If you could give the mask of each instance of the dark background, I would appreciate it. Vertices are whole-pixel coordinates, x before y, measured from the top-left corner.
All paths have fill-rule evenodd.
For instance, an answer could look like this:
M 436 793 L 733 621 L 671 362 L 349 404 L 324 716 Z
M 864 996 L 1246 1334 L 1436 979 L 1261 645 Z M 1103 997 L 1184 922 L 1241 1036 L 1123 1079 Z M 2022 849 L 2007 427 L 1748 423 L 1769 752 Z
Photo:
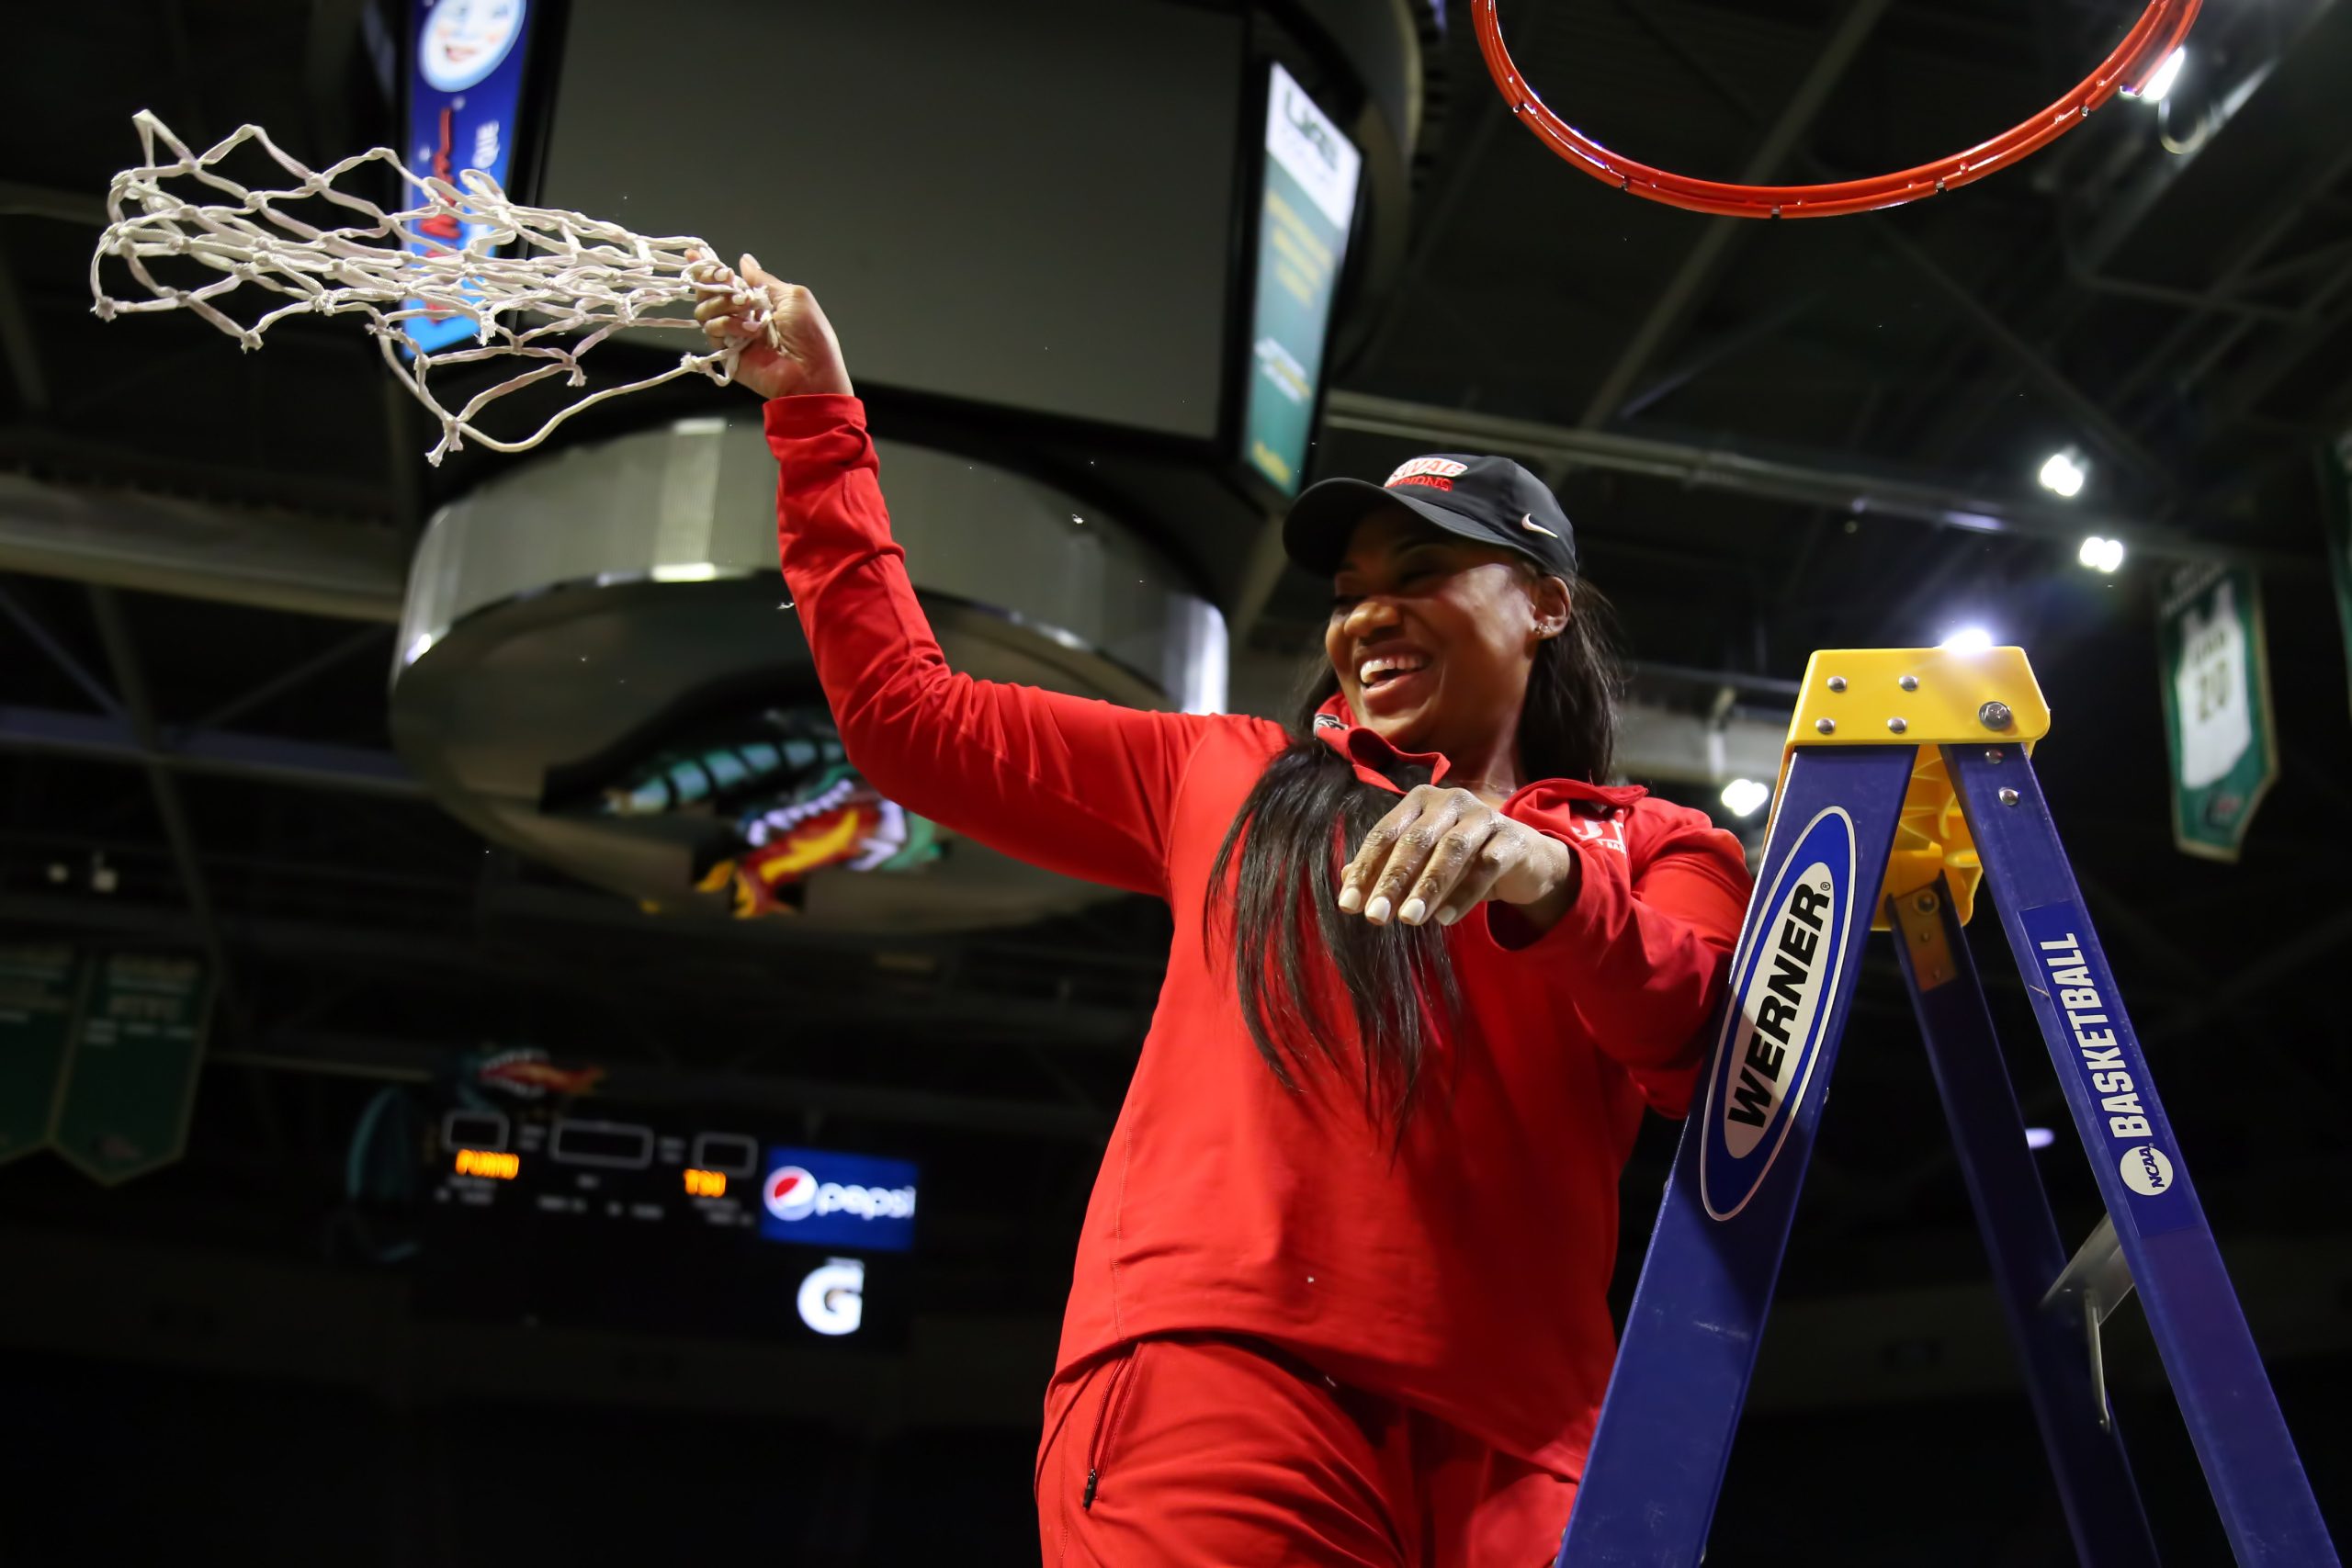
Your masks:
M 231 976 L 184 1161 L 110 1191 L 43 1156 L 0 1169 L 0 1374 L 15 1419 L 0 1557 L 31 1562 L 213 1556 L 393 1563 L 744 1551 L 808 1563 L 1033 1561 L 1025 1474 L 1080 1212 L 1157 990 L 1167 918 L 1139 899 L 1024 930 L 908 941 L 671 931 L 482 842 L 413 792 L 331 791 L 60 751 L 10 724 L 0 762 L 0 918 L 8 932 L 210 950 Z M 2210 6 L 2172 105 L 2114 104 L 2034 161 L 1939 202 L 1864 219 L 1729 227 L 1605 192 L 1506 123 L 1458 6 L 1423 12 L 1422 126 L 1396 254 L 1351 270 L 1317 472 L 1372 475 L 1444 441 L 1366 430 L 1395 399 L 1544 464 L 1660 706 L 1771 716 L 1814 649 L 1925 644 L 1972 620 L 2028 649 L 2058 719 L 2040 761 L 2051 798 L 2314 1485 L 2340 1531 L 2352 1462 L 2338 1414 L 2352 1388 L 2352 1222 L 2343 1200 L 2347 1026 L 2334 993 L 2352 953 L 2346 661 L 2321 558 L 2314 452 L 2352 417 L 2352 25 L 2328 0 Z M 199 145 L 248 119 L 321 154 L 402 140 L 357 0 L 139 0 L 13 17 L 0 159 L 0 469 L 57 486 L 297 513 L 361 550 L 397 548 L 495 457 L 423 468 L 426 432 L 349 323 L 290 321 L 250 355 L 190 320 L 92 321 L 85 278 L 100 191 L 135 154 L 129 113 L 151 106 Z M 417 1312 L 413 1215 L 347 1196 L 351 1130 L 387 1085 L 428 1109 L 458 1051 L 521 1042 L 610 1066 L 650 1103 L 727 1091 L 779 1137 L 920 1158 L 926 1186 L 910 1348 L 878 1358 L 700 1334 L 448 1323 Z M 2057 1563 L 2072 1560 L 1900 986 L 1883 953 L 1865 972 L 1709 1562 Z M 2137 10 L 2104 0 L 1901 0 L 1871 6 L 1521 0 L 1503 11 L 1521 67 L 1587 132 L 1667 166 L 1733 178 L 1770 138 L 1791 179 L 1896 166 L 1968 144 L 2058 95 Z M 198 724 L 383 752 L 391 627 L 5 572 L 0 705 L 88 711 L 94 699 L 26 626 L 163 726 Z M 2261 565 L 2283 773 L 2235 866 L 2187 859 L 2170 844 L 2152 607 L 2167 541 Z M 1597 456 L 1596 433 L 2029 500 L 2044 454 L 2078 445 L 2094 475 L 2079 503 L 2135 544 L 2120 575 L 2083 570 L 2063 528 L 1978 532 L 1628 471 Z M 2228 1557 L 2134 1307 L 2110 1325 L 2109 1372 L 2167 1562 Z M 1295 575 L 1224 603 L 1241 662 L 1306 655 L 1323 615 L 1316 583 Z M 2031 1121 L 2061 1107 L 1995 930 L 1973 933 Z M 1673 1143 L 1653 1123 L 1626 1178 L 1622 1311 Z M 2064 1133 L 2041 1165 L 2069 1235 L 2089 1230 L 2097 1199 Z M 1194 9 L 1311 33 L 1298 9 L 1118 0 L 1140 12 Z M 1213 584 L 1234 580 L 1223 541 L 1154 525 Z M 678 1271 L 664 1289 L 726 1292 L 714 1269 Z M 792 52 L 785 7 L 752 47 Z M 709 406 L 700 387 L 627 417 Z M 641 112 L 692 96 L 664 75 Z M 1816 73 L 1818 108 L 1783 118 Z

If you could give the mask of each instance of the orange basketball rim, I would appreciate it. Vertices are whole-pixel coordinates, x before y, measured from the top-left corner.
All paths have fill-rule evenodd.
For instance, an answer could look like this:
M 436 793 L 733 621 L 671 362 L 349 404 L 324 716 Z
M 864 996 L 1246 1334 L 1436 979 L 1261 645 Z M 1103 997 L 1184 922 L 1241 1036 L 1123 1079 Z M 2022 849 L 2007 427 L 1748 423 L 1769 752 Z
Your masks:
M 2019 161 L 2070 130 L 2128 85 L 2136 89 L 2182 44 L 2199 9 L 2200 0 L 2153 0 L 2123 39 L 2083 81 L 2043 110 L 1986 141 L 1942 160 L 1871 177 L 1813 185 L 1770 186 L 1719 183 L 1677 175 L 1620 155 L 1570 127 L 1543 103 L 1517 68 L 1501 34 L 1495 0 L 1472 0 L 1474 22 L 1484 59 L 1505 101 L 1526 127 L 1569 164 L 1628 194 L 1690 210 L 1748 218 L 1811 218 L 1838 216 L 1892 207 L 1963 186 Z

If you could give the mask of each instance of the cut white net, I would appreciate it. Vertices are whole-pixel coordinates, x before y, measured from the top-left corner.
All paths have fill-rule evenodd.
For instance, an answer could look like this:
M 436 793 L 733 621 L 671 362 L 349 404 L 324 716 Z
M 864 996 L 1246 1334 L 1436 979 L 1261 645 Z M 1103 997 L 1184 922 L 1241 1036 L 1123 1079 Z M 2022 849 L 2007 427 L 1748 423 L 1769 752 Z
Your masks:
M 715 294 L 733 297 L 739 321 L 760 333 L 768 331 L 766 297 L 718 267 L 714 251 L 698 237 L 651 238 L 573 212 L 516 205 L 486 174 L 467 169 L 457 183 L 413 175 L 390 148 L 377 148 L 315 173 L 281 151 L 259 126 L 247 125 L 197 156 L 153 115 L 135 115 L 144 161 L 115 176 L 108 196 L 109 222 L 92 258 L 90 282 L 97 316 L 187 309 L 253 350 L 270 326 L 292 314 L 362 314 L 388 366 L 439 423 L 441 436 L 426 457 L 434 464 L 469 440 L 504 453 L 532 448 L 569 417 L 595 403 L 692 374 L 727 384 L 743 343 L 710 351 L 691 308 Z M 698 344 L 662 373 L 580 397 L 520 440 L 498 439 L 473 423 L 495 400 L 555 376 L 584 388 L 581 357 L 616 331 L 631 327 L 689 332 Z M 433 368 L 513 356 L 542 362 L 474 395 L 454 412 L 436 400 L 428 378 Z M 334 186 L 349 173 L 373 164 L 388 164 L 419 201 L 395 212 Z M 247 188 L 213 167 L 248 141 L 278 164 L 293 183 L 283 188 Z M 454 316 L 475 322 L 474 339 L 437 352 L 411 354 L 406 322 Z M 288 299 L 247 327 L 214 303 L 246 284 Z M 156 279 L 146 264 L 163 257 L 182 257 L 222 274 L 197 288 L 180 288 Z M 357 215 L 353 225 L 322 230 L 283 209 L 322 200 Z M 107 294 L 100 273 L 108 257 L 119 259 L 151 298 L 121 300 Z M 164 188 L 165 180 L 192 181 L 214 199 L 201 203 Z M 424 225 L 470 237 L 461 249 L 446 246 Z

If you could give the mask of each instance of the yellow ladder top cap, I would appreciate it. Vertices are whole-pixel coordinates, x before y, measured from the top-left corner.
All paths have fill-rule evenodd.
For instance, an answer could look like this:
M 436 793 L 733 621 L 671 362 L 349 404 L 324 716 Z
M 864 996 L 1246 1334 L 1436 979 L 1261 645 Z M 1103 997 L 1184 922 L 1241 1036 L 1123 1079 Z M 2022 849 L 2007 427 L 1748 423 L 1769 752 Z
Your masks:
M 2051 714 L 2021 648 L 1998 647 L 1975 650 L 1933 648 L 1815 651 L 1810 659 L 1787 741 L 1789 746 L 2001 743 L 2030 743 L 2048 734 Z
M 1874 929 L 1889 929 L 1888 900 L 1914 895 L 1941 879 L 1949 886 L 1957 919 L 1964 925 L 1972 916 L 1983 866 L 1946 770 L 1942 748 L 1949 745 L 2015 746 L 2026 753 L 2050 731 L 2051 713 L 2021 649 L 2004 646 L 1971 651 L 1939 648 L 1819 651 L 1810 660 L 1784 750 L 1779 785 L 1785 790 L 1790 764 L 1799 748 L 1908 745 L 1915 749 L 1913 770 L 1873 917 Z

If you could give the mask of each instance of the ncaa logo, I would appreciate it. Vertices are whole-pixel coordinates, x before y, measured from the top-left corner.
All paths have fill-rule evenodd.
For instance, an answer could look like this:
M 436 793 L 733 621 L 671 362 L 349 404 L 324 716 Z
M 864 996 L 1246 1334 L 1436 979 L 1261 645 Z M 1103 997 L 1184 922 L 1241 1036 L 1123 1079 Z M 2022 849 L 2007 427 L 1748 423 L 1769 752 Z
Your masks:
M 2142 1144 L 2126 1149 L 2120 1162 L 2120 1173 L 2126 1183 L 2136 1192 L 2143 1196 L 2158 1196 L 2170 1190 L 2174 1180 L 2173 1168 L 2167 1156 L 2152 1144 Z
M 821 1185 L 811 1173 L 798 1166 L 786 1165 L 770 1171 L 763 1186 L 763 1200 L 767 1212 L 781 1221 L 795 1222 L 806 1219 L 816 1211 Z

